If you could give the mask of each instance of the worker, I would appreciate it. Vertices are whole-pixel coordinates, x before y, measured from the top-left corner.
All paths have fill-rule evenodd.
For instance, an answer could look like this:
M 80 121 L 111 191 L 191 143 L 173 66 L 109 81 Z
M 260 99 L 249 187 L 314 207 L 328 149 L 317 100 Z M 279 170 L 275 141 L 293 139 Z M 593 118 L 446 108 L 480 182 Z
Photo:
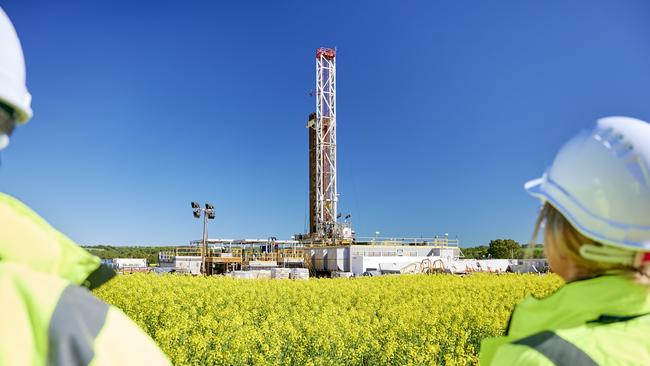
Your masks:
M 553 294 L 543 299 L 527 298 L 517 305 L 512 314 L 505 336 L 484 340 L 481 347 L 480 364 L 488 365 L 650 365 L 650 233 L 650 123 L 627 117 L 609 117 L 598 120 L 594 128 L 580 133 L 561 148 L 550 167 L 541 178 L 526 183 L 525 188 L 531 195 L 541 200 L 542 206 L 533 236 L 542 228 L 545 254 L 551 269 L 565 280 L 566 284 Z
M 88 290 L 97 287 L 115 275 L 112 270 L 100 265 L 100 259 L 90 254 L 51 226 L 25 205 L 9 195 L 0 193 L 0 310 L 0 365 L 36 365 L 139 364 L 168 365 L 169 361 L 152 340 L 121 311 L 95 298 Z M 25 84 L 25 65 L 21 45 L 11 22 L 0 7 L 0 150 L 6 148 L 15 127 L 28 121 L 32 117 L 31 98 Z

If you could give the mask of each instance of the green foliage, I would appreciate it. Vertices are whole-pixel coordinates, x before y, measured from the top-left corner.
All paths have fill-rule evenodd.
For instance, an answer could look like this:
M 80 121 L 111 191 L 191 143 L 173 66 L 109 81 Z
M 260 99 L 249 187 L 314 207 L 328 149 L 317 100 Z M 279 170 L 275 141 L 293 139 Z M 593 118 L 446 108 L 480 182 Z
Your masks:
M 487 251 L 489 258 L 500 259 L 513 258 L 517 254 L 518 254 L 521 247 L 519 243 L 511 239 L 497 239 L 495 240 L 491 240 Z
M 535 258 L 533 259 L 545 258 L 545 256 L 543 246 L 537 246 L 535 247 L 526 248 L 522 248 L 519 250 L 519 254 L 517 258 Z
M 463 248 L 461 249 L 464 256 L 464 258 L 471 259 L 483 259 L 487 258 L 488 252 L 488 247 L 486 246 L 477 246 L 479 247 L 467 248 Z
M 535 247 L 519 247 L 515 249 L 514 245 L 510 248 L 506 247 L 502 254 L 507 252 L 507 256 L 503 258 L 524 259 L 536 259 L 545 258 L 543 246 L 539 245 Z M 482 245 L 482 246 L 466 248 L 460 248 L 463 254 L 465 259 L 478 259 L 499 258 L 494 256 L 489 250 L 489 246 Z M 500 239 L 498 241 L 502 242 L 504 240 Z M 502 244 L 496 244 L 497 247 Z M 494 240 L 490 243 L 496 242 Z M 509 241 L 515 242 L 509 239 Z
M 146 258 L 149 264 L 154 264 L 158 263 L 158 252 L 168 250 L 173 247 L 164 247 L 128 246 L 119 246 L 98 245 L 94 246 L 84 246 L 90 253 L 103 259 L 124 258 Z
M 369 277 L 349 279 L 311 279 L 307 281 L 272 280 L 240 280 L 223 277 L 160 276 L 136 274 L 120 276 L 94 292 L 101 298 L 120 308 L 133 319 L 152 337 L 175 364 L 276 365 L 477 365 L 481 339 L 503 334 L 514 305 L 530 294 L 540 297 L 548 295 L 561 285 L 562 281 L 556 275 L 499 275 L 477 274 L 463 277 L 450 275 L 412 275 Z

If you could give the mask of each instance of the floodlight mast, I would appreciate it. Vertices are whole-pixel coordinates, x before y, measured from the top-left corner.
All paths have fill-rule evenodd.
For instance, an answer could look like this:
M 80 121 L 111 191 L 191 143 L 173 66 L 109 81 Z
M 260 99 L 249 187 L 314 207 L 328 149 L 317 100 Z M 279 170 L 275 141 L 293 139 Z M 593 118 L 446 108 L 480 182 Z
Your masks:
M 213 205 L 209 203 L 205 203 L 205 208 L 202 208 L 198 202 L 192 201 L 191 205 L 193 209 L 193 216 L 199 219 L 202 213 L 204 218 L 203 223 L 203 233 L 201 251 L 201 274 L 208 274 L 206 259 L 207 255 L 208 230 L 207 227 L 208 219 L 214 219 L 216 215 L 215 214 L 215 210 Z

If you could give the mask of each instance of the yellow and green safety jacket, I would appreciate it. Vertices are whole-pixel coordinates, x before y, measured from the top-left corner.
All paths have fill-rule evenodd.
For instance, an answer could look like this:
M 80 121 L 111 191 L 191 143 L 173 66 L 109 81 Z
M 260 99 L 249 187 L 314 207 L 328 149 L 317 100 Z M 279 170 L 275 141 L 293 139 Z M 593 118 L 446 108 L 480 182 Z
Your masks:
M 622 273 L 612 273 L 589 279 L 571 282 L 561 288 L 555 293 L 543 299 L 527 298 L 515 307 L 509 323 L 506 336 L 488 339 L 482 342 L 480 356 L 480 365 L 569 365 L 573 366 L 592 365 L 650 365 L 650 293 L 648 287 L 636 283 L 628 276 Z
M 72 240 L 53 228 L 29 208 L 11 196 L 0 193 L 0 310 L 0 365 L 99 365 L 122 364 L 168 365 L 169 361 L 150 338 L 121 311 L 95 298 L 88 290 L 103 284 L 115 274 L 111 269 L 100 265 L 100 260 L 75 244 Z

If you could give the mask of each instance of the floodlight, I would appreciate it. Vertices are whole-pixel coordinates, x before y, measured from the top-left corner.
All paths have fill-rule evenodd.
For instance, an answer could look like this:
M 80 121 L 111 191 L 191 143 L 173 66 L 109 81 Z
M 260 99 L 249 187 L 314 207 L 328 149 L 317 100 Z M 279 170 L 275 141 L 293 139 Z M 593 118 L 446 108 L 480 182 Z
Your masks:
M 342 214 L 340 213 L 337 214 L 337 219 L 340 218 L 341 218 Z
M 351 214 L 347 214 L 345 217 L 345 219 L 350 219 L 351 218 Z
M 199 203 L 197 202 L 193 202 L 195 201 L 191 202 L 192 209 L 193 208 L 195 209 L 200 207 Z
M 214 219 L 215 217 L 215 212 L 213 204 L 207 203 L 205 205 L 205 215 L 206 215 L 208 219 Z
M 200 218 L 201 213 L 201 209 L 199 208 L 195 208 L 193 211 L 193 216 L 196 218 Z

